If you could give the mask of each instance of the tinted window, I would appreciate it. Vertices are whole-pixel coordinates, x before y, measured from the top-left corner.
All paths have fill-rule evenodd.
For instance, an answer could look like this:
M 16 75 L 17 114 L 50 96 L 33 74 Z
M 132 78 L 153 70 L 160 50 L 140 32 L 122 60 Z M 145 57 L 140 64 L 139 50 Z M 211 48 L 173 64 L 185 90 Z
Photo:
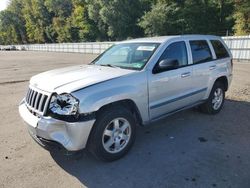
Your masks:
M 219 59 L 229 57 L 229 55 L 223 44 L 219 41 L 217 40 L 211 40 L 212 45 L 214 49 L 217 59 Z
M 194 64 L 206 62 L 212 60 L 212 55 L 207 42 L 204 40 L 200 41 L 190 41 L 191 49 L 192 50 L 193 62 Z
M 185 42 L 176 42 L 171 44 L 166 48 L 166 49 L 160 59 L 160 61 L 164 59 L 177 60 L 179 64 L 179 66 L 184 66 L 188 64 L 187 52 Z

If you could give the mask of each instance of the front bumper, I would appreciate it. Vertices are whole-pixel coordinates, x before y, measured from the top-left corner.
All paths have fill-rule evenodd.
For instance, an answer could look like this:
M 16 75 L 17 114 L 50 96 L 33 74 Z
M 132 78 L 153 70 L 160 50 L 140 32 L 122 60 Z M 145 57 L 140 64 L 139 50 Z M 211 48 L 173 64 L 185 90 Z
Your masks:
M 55 119 L 51 117 L 38 117 L 34 115 L 30 112 L 26 106 L 24 100 L 19 106 L 19 112 L 24 121 L 28 125 L 28 129 L 33 138 L 37 138 L 43 139 L 48 141 L 52 141 L 58 143 L 63 146 L 66 150 L 71 151 L 77 151 L 85 148 L 86 146 L 89 135 L 95 121 L 96 120 L 92 120 L 80 122 L 67 122 Z M 36 139 L 34 139 L 38 142 L 40 142 Z

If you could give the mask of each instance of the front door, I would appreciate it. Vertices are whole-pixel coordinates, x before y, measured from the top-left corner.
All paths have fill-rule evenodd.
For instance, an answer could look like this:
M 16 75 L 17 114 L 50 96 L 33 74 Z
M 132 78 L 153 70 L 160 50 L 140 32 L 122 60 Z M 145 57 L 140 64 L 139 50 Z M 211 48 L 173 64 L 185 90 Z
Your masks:
M 161 117 L 161 116 L 179 109 L 189 105 L 195 102 L 196 98 L 192 96 L 196 94 L 194 90 L 193 81 L 193 73 L 192 66 L 188 66 L 188 58 L 186 44 L 183 40 L 178 42 L 175 42 L 170 44 L 163 53 L 158 62 L 158 63 L 162 61 L 167 59 L 173 60 L 177 60 L 179 64 L 177 68 L 171 70 L 167 70 L 162 72 L 153 73 L 149 72 L 150 75 L 148 76 L 149 80 L 149 105 L 150 119 L 152 120 Z

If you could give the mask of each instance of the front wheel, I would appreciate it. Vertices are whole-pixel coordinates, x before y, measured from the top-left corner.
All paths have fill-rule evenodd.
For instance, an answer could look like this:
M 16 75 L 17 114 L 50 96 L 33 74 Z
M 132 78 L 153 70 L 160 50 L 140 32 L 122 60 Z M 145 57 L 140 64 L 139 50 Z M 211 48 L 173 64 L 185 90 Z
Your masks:
M 113 161 L 118 159 L 124 156 L 129 150 L 132 146 L 134 142 L 135 138 L 136 124 L 134 117 L 130 111 L 123 107 L 115 106 L 113 108 L 109 108 L 101 112 L 97 118 L 92 132 L 90 136 L 89 145 L 88 143 L 88 148 L 93 155 L 97 158 L 106 161 Z
M 201 111 L 210 114 L 217 114 L 222 108 L 224 103 L 225 95 L 225 90 L 224 85 L 220 82 L 216 82 L 213 87 L 210 94 L 208 99 L 204 104 L 200 106 Z

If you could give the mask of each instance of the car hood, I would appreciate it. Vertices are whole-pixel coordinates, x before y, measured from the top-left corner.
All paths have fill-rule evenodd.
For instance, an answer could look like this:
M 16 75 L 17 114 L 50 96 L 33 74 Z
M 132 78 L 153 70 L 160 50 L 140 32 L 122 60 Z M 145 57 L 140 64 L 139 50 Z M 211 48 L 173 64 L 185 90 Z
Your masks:
M 58 69 L 45 72 L 32 77 L 30 81 L 30 85 L 41 90 L 49 92 L 57 92 L 58 94 L 63 93 L 69 93 L 82 88 L 95 84 L 112 79 L 135 72 L 134 70 L 123 69 L 119 68 L 108 67 L 93 65 L 80 65 Z

